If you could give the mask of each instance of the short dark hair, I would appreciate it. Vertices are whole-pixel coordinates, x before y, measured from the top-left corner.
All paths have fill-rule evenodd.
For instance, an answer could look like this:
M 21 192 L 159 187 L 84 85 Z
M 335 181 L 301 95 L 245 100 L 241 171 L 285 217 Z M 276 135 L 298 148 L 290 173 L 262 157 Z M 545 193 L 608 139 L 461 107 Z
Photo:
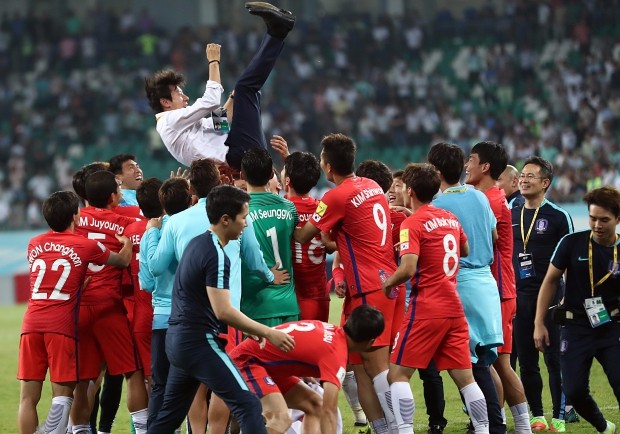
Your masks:
M 52 230 L 58 232 L 65 231 L 71 224 L 73 220 L 73 216 L 78 213 L 80 202 L 80 198 L 74 192 L 68 191 L 59 191 L 51 194 L 42 204 L 42 213 L 47 223 Z
M 378 160 L 365 160 L 359 164 L 356 170 L 356 175 L 374 180 L 382 189 L 386 193 L 390 188 L 393 181 L 393 176 L 391 171 L 386 164 Z
M 459 182 L 464 169 L 465 158 L 463 150 L 459 146 L 445 142 L 441 142 L 432 146 L 427 157 L 428 162 L 436 167 L 448 184 L 455 184 Z
M 411 188 L 420 202 L 425 203 L 430 203 L 439 190 L 441 182 L 439 173 L 433 165 L 425 163 L 411 163 L 406 168 L 403 174 L 402 179 L 407 188 Z
M 212 189 L 207 197 L 206 212 L 211 224 L 216 225 L 224 214 L 234 219 L 243 209 L 243 206 L 250 201 L 250 196 L 244 191 L 231 185 L 221 185 Z
M 397 170 L 392 173 L 393 180 L 395 178 L 402 178 L 404 171 L 405 170 Z
M 185 83 L 185 79 L 183 75 L 171 69 L 165 69 L 156 72 L 149 77 L 144 78 L 146 94 L 150 107 L 157 113 L 164 111 L 159 100 L 162 98 L 172 100 L 170 86 L 183 86 Z
M 532 156 L 525 160 L 524 165 L 531 164 L 538 166 L 540 169 L 540 174 L 542 179 L 549 179 L 550 182 L 549 185 L 550 186 L 554 176 L 553 171 L 554 171 L 552 163 L 545 159 L 541 157 L 537 156 Z M 547 187 L 545 191 L 549 188 Z
M 191 195 L 188 183 L 186 179 L 179 177 L 175 177 L 166 180 L 159 190 L 159 201 L 167 215 L 173 215 L 185 210 L 191 205 Z
M 162 206 L 159 201 L 159 190 L 162 185 L 162 181 L 157 178 L 153 177 L 143 181 L 136 191 L 136 198 L 143 215 L 148 219 L 160 217 L 163 213 Z
M 260 187 L 266 185 L 273 176 L 273 161 L 268 151 L 263 148 L 250 148 L 243 156 L 241 160 L 241 171 L 245 180 L 249 185 Z
M 323 159 L 326 163 L 331 165 L 334 172 L 339 175 L 345 176 L 353 173 L 354 171 L 356 149 L 356 145 L 353 139 L 341 133 L 333 133 L 324 137 L 321 142 Z
M 608 185 L 592 190 L 585 194 L 583 200 L 588 205 L 588 209 L 592 205 L 596 205 L 605 209 L 613 214 L 616 218 L 620 216 L 620 190 L 610 185 Z
M 220 173 L 216 164 L 211 159 L 199 159 L 191 162 L 188 179 L 190 183 L 190 188 L 198 198 L 205 198 L 214 187 L 220 184 Z
M 95 172 L 104 170 L 108 170 L 110 164 L 106 162 L 94 162 L 84 166 L 77 171 L 73 176 L 72 181 L 72 185 L 75 192 L 80 198 L 83 204 L 86 200 L 86 192 L 85 188 L 86 180 L 91 174 Z
M 377 338 L 383 332 L 385 325 L 383 314 L 378 309 L 366 304 L 364 304 L 357 307 L 352 311 L 343 328 L 346 334 L 355 342 L 365 342 Z
M 316 186 L 320 178 L 321 170 L 319 161 L 314 154 L 307 152 L 294 152 L 285 158 L 284 162 L 285 176 L 289 178 L 291 186 L 297 194 L 303 195 L 308 193 L 312 188 Z
M 90 205 L 99 208 L 104 208 L 108 205 L 108 201 L 111 194 L 116 192 L 119 187 L 114 174 L 109 171 L 106 170 L 102 171 L 98 171 L 91 174 L 86 180 L 85 187 L 86 197 Z
M 508 156 L 506 151 L 502 144 L 490 141 L 485 141 L 475 144 L 471 151 L 471 154 L 477 154 L 481 164 L 486 163 L 490 163 L 490 169 L 489 174 L 493 180 L 498 180 L 498 179 L 505 169 L 508 163 Z
M 116 175 L 122 174 L 122 167 L 125 162 L 131 160 L 136 161 L 135 155 L 130 154 L 118 154 L 109 159 L 109 166 L 108 170 Z

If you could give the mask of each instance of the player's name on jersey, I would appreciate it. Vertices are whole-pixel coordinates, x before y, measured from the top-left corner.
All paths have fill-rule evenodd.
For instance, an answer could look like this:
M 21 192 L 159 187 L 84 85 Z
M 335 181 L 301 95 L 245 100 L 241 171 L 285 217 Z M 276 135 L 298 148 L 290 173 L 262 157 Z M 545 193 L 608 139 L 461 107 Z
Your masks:
M 72 247 L 68 247 L 62 244 L 51 242 L 44 242 L 46 243 L 36 245 L 29 254 L 28 259 L 29 263 L 32 264 L 38 256 L 45 252 L 56 252 L 61 253 L 62 256 L 67 256 L 73 262 L 75 266 L 82 266 L 82 260 Z
M 306 213 L 302 214 L 298 214 L 299 223 L 300 222 L 305 222 L 310 221 L 313 215 L 313 213 Z
M 79 226 L 82 227 L 87 227 L 91 229 L 105 229 L 120 234 L 124 231 L 124 227 L 116 223 L 103 220 L 98 220 L 87 216 L 83 216 L 85 217 L 80 217 Z
M 381 188 L 372 188 L 370 189 L 365 189 L 361 191 L 357 194 L 351 199 L 351 203 L 357 208 L 367 199 L 371 197 L 385 194 Z
M 333 343 L 333 339 L 335 334 L 335 326 L 330 324 L 325 324 L 324 329 L 324 334 L 323 341 L 327 343 Z
M 257 210 L 252 210 L 249 214 L 254 221 L 262 219 L 270 218 L 274 218 L 284 220 L 293 220 L 293 216 L 291 212 L 287 210 L 283 209 L 269 209 L 265 210 L 259 209 L 255 209 Z
M 133 246 L 134 245 L 139 245 L 141 241 L 141 237 L 143 237 L 139 234 L 134 234 L 128 237 L 131 241 Z
M 445 227 L 458 228 L 459 224 L 458 220 L 454 219 L 448 219 L 443 217 L 441 218 L 434 218 L 423 223 L 424 228 L 427 232 L 431 232 L 436 229 L 441 227 Z

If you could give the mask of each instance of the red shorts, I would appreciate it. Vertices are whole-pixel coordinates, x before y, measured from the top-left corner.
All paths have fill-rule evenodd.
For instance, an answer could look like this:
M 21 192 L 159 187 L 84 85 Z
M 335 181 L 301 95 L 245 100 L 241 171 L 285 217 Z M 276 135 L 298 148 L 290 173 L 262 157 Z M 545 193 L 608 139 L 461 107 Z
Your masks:
M 24 380 L 44 381 L 49 367 L 50 381 L 57 383 L 74 382 L 78 381 L 78 375 L 76 362 L 77 344 L 75 339 L 59 333 L 27 333 L 20 336 L 18 372 L 17 379 Z
M 152 376 L 151 363 L 151 346 L 152 330 L 147 333 L 141 332 L 134 332 L 133 334 L 135 345 L 142 368 L 145 376 Z
M 134 312 L 135 302 L 133 294 L 132 295 L 125 297 L 122 298 L 123 304 L 125 309 L 125 313 L 133 329 L 133 322 Z
M 330 299 L 322 300 L 324 299 L 302 299 L 298 298 L 298 303 L 300 310 L 300 320 L 317 320 L 325 322 L 329 322 L 329 315 Z
M 134 334 L 139 333 L 152 333 L 153 313 L 153 308 L 150 306 L 145 306 L 140 303 L 134 303 L 133 314 L 132 326 L 132 330 Z
M 221 337 L 225 337 L 227 342 L 225 348 L 226 353 L 229 354 L 235 348 L 243 341 L 243 333 L 239 330 L 229 325 L 228 327 L 228 331 L 227 335 Z
M 250 363 L 238 364 L 239 369 L 250 389 L 254 393 L 260 398 L 270 394 L 277 393 L 286 394 L 289 390 L 300 382 L 300 378 L 293 376 L 273 376 L 261 365 Z
M 395 347 L 390 356 L 390 363 L 411 368 L 423 369 L 427 368 L 432 358 L 439 371 L 450 369 L 470 369 L 472 365 L 470 356 L 469 343 L 469 332 L 467 323 L 464 317 L 458 318 L 434 319 L 419 319 L 412 321 L 404 321 L 400 330 Z
M 497 348 L 498 353 L 503 354 L 508 354 L 512 353 L 513 343 L 513 322 L 516 315 L 516 297 L 511 299 L 506 299 L 501 301 L 502 324 L 503 338 L 504 344 Z
M 79 332 L 79 342 L 78 351 L 80 379 L 93 379 L 98 377 L 101 367 L 105 361 L 108 371 L 112 375 L 118 375 L 133 372 L 142 368 L 141 366 L 130 329 L 129 321 L 123 310 L 123 305 L 116 304 L 105 306 L 92 306 L 88 305 L 80 307 L 78 328 Z
M 385 327 L 383 333 L 375 339 L 373 347 L 382 347 L 386 346 L 391 347 L 396 343 L 394 341 L 398 333 L 402 323 L 405 311 L 405 289 L 403 285 L 397 299 L 389 299 L 381 289 L 368 293 L 352 296 L 348 305 L 351 311 L 362 304 L 366 304 L 375 307 L 383 313 Z M 349 358 L 349 364 L 362 364 L 362 359 L 359 353 L 350 353 Z M 346 321 L 349 315 L 343 315 L 341 327 Z

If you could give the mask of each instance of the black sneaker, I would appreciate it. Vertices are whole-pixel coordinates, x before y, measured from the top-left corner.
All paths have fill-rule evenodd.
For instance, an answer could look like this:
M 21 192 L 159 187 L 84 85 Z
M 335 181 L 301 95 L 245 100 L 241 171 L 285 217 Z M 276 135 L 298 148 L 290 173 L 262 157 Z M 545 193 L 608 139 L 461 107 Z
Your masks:
M 444 427 L 440 425 L 431 425 L 433 426 L 429 426 L 428 433 L 429 434 L 442 434 L 444 430 Z

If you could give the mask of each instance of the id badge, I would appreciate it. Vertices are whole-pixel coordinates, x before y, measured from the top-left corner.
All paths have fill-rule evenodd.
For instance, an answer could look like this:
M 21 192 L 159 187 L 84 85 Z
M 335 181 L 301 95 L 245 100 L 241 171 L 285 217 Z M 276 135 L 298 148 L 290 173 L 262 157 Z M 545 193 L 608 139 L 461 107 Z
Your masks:
M 533 261 L 533 255 L 529 253 L 518 253 L 518 264 L 520 279 L 524 279 L 531 278 L 535 276 L 535 271 Z
M 609 314 L 604 305 L 601 297 L 593 297 L 591 298 L 585 299 L 583 304 L 589 321 L 592 327 L 594 328 L 609 322 L 611 321 Z
M 218 112 L 212 112 L 212 115 L 211 115 L 214 127 L 214 129 L 217 133 L 224 134 L 228 134 L 230 131 L 230 127 L 228 122 L 227 115 L 226 111 L 222 110 L 218 110 Z

